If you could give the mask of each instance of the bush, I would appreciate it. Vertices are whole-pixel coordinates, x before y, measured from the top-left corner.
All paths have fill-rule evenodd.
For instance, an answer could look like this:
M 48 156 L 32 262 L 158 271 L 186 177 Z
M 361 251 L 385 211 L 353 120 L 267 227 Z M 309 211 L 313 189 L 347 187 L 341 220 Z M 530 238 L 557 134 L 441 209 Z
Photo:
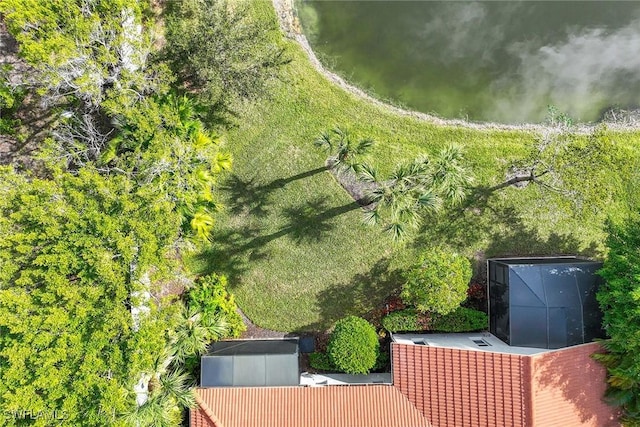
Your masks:
M 439 332 L 469 332 L 487 329 L 488 325 L 488 317 L 486 313 L 476 310 L 463 307 L 461 307 L 446 315 L 437 317 L 433 319 L 430 329 Z
M 488 318 L 486 314 L 480 311 L 459 306 L 456 310 L 446 315 L 435 316 L 431 319 L 425 314 L 421 313 L 414 309 L 408 309 L 396 311 L 389 314 L 382 319 L 382 324 L 384 328 L 391 332 L 411 332 L 422 331 L 451 332 L 468 332 L 486 329 L 488 325 Z
M 329 361 L 340 371 L 351 374 L 366 374 L 374 367 L 380 353 L 378 337 L 375 328 L 368 322 L 360 317 L 350 316 L 337 321 L 335 328 L 330 337 L 327 350 Z
M 421 325 L 419 319 L 419 313 L 414 309 L 405 309 L 403 310 L 399 310 L 391 313 L 382 318 L 382 325 L 387 331 L 394 332 L 403 332 L 420 331 L 425 329 L 424 325 Z
M 194 287 L 188 291 L 187 300 L 187 305 L 199 312 L 204 316 L 222 316 L 226 321 L 228 328 L 228 337 L 238 338 L 247 328 L 237 310 L 237 306 L 232 295 L 227 290 L 227 279 L 223 276 L 219 276 L 215 274 L 211 274 L 197 279 Z
M 388 365 L 390 360 L 389 353 L 385 352 L 380 352 L 375 364 L 374 369 L 376 371 L 384 370 Z
M 439 249 L 432 249 L 423 253 L 418 263 L 407 273 L 407 282 L 403 285 L 402 298 L 406 303 L 413 305 L 421 312 L 431 312 L 444 315 L 456 309 L 466 299 L 468 285 L 472 275 L 471 264 L 467 259 L 457 254 Z
M 317 370 L 328 371 L 332 371 L 336 369 L 330 360 L 327 354 L 319 352 L 314 352 L 309 355 L 309 362 L 311 367 Z

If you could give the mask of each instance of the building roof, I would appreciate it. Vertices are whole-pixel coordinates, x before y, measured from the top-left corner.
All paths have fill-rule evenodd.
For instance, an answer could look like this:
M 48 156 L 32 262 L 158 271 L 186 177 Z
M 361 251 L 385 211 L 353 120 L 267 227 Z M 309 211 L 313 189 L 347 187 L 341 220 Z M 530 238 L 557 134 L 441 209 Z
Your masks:
M 432 426 L 429 422 L 399 390 L 390 385 L 369 385 L 365 386 L 284 387 L 236 388 L 200 388 L 195 391 L 199 407 L 190 411 L 191 415 L 190 423 L 191 427 L 354 427 L 384 426 L 389 427 L 423 427 Z
M 208 355 L 253 355 L 276 354 L 298 354 L 298 339 L 269 339 L 267 340 L 239 340 L 219 341 L 212 344 Z
M 486 332 L 474 332 L 474 333 L 406 334 L 392 334 L 393 341 L 402 344 L 413 344 L 464 350 L 468 350 L 521 355 L 530 355 L 553 351 L 548 349 L 525 347 L 517 347 L 508 345 L 490 333 Z
M 424 345 L 392 343 L 392 363 L 394 384 L 435 427 L 498 426 L 547 426 L 554 425 L 606 427 L 619 425 L 617 410 L 605 404 L 602 399 L 606 386 L 606 370 L 589 356 L 600 349 L 598 342 L 530 355 L 501 353 Z
M 283 340 L 222 341 L 214 343 L 209 353 L 201 358 L 201 372 L 200 379 L 202 387 L 236 387 L 259 386 L 293 386 L 299 384 L 299 365 L 297 340 Z

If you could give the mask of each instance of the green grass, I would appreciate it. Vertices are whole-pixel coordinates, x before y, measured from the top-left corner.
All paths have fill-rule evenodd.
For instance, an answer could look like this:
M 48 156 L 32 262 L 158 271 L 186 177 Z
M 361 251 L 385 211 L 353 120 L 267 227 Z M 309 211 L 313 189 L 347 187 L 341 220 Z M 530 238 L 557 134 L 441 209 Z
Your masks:
M 314 70 L 299 47 L 284 40 L 292 61 L 283 71 L 281 81 L 273 83 L 270 98 L 256 103 L 238 106 L 238 126 L 226 135 L 227 147 L 234 156 L 234 171 L 223 184 L 222 194 L 228 208 L 218 215 L 213 245 L 188 261 L 197 272 L 214 271 L 227 275 L 240 307 L 257 325 L 282 331 L 323 330 L 347 314 L 362 314 L 378 306 L 388 294 L 402 286 L 401 273 L 412 261 L 420 249 L 430 245 L 447 245 L 475 260 L 476 272 L 487 257 L 502 255 L 536 255 L 578 253 L 591 256 L 601 254 L 603 235 L 601 227 L 607 214 L 622 215 L 625 209 L 623 201 L 605 201 L 592 212 L 575 219 L 558 206 L 559 198 L 541 193 L 535 188 L 509 189 L 492 196 L 486 204 L 462 211 L 448 212 L 429 220 L 416 238 L 399 247 L 379 228 L 362 225 L 362 213 L 331 175 L 321 169 L 326 156 L 311 144 L 319 133 L 336 125 L 347 128 L 356 136 L 373 138 L 378 142 L 368 160 L 384 172 L 390 170 L 398 161 L 412 158 L 419 153 L 432 153 L 450 142 L 462 144 L 475 173 L 477 185 L 491 185 L 501 181 L 510 160 L 522 154 L 534 135 L 518 131 L 480 131 L 457 127 L 437 126 L 406 117 L 401 117 L 358 99 L 331 84 Z M 636 159 L 639 134 L 612 135 Z M 270 3 L 255 3 L 261 19 L 274 19 Z M 602 180 L 614 182 L 618 171 L 605 171 Z

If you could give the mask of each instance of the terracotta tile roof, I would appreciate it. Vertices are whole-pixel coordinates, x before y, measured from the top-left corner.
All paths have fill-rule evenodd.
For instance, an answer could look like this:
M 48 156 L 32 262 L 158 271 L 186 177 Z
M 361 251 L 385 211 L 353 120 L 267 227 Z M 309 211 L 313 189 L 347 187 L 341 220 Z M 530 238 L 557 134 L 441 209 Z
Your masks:
M 604 394 L 606 387 L 606 371 L 602 366 L 590 357 L 594 352 L 602 351 L 600 345 L 596 343 L 590 343 L 538 355 L 533 358 L 532 400 L 534 419 L 534 425 L 547 426 L 567 426 L 574 425 L 600 427 L 619 426 L 620 424 L 617 420 L 620 415 L 617 410 L 604 403 L 601 398 Z
M 350 386 L 247 388 L 202 388 L 195 390 L 199 400 L 198 408 L 191 411 L 191 427 L 198 427 L 401 427 L 431 427 L 430 423 L 395 387 L 386 385 L 370 385 L 368 386 Z
M 522 356 L 414 345 L 403 345 L 393 343 L 392 348 L 394 385 L 436 426 L 526 426 L 529 415 L 525 411 L 523 373 L 526 365 Z
M 600 349 L 599 343 L 592 343 L 530 356 L 392 343 L 392 356 L 394 385 L 437 427 L 494 426 L 588 426 L 599 427 L 619 425 L 616 410 L 600 401 L 606 386 L 604 368 L 591 359 L 589 355 Z

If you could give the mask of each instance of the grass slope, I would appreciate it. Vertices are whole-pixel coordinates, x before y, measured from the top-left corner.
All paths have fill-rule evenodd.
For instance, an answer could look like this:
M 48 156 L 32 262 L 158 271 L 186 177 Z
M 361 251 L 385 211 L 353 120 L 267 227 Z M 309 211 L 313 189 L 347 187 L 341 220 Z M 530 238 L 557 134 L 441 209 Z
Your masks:
M 398 160 L 409 159 L 420 153 L 432 153 L 452 141 L 464 145 L 479 184 L 488 185 L 500 182 L 511 159 L 523 153 L 525 144 L 535 137 L 530 133 L 514 131 L 480 131 L 456 127 L 442 127 L 395 115 L 357 99 L 331 84 L 314 70 L 299 47 L 285 40 L 292 61 L 283 71 L 281 81 L 274 83 L 270 99 L 240 106 L 238 126 L 227 135 L 229 149 L 234 155 L 234 173 L 225 181 L 223 191 L 227 209 L 219 215 L 213 244 L 190 261 L 197 271 L 214 271 L 228 275 L 239 305 L 251 320 L 260 326 L 283 331 L 318 330 L 328 328 L 338 319 L 348 314 L 362 314 L 379 305 L 386 296 L 402 284 L 401 271 L 411 262 L 420 248 L 433 244 L 447 245 L 476 260 L 476 270 L 488 256 L 571 253 L 597 255 L 602 249 L 601 225 L 607 213 L 623 214 L 623 202 L 605 201 L 585 218 L 573 218 L 557 207 L 558 199 L 540 193 L 536 188 L 508 189 L 491 197 L 486 205 L 431 218 L 415 240 L 398 247 L 379 228 L 363 226 L 361 212 L 330 174 L 322 169 L 326 155 L 313 147 L 312 142 L 320 132 L 336 125 L 348 128 L 357 136 L 371 136 L 378 142 L 369 160 L 383 171 L 390 170 Z M 638 134 L 615 135 L 631 157 L 638 158 Z M 270 3 L 254 3 L 261 19 L 275 19 Z M 604 171 L 603 182 L 618 182 L 617 171 Z

